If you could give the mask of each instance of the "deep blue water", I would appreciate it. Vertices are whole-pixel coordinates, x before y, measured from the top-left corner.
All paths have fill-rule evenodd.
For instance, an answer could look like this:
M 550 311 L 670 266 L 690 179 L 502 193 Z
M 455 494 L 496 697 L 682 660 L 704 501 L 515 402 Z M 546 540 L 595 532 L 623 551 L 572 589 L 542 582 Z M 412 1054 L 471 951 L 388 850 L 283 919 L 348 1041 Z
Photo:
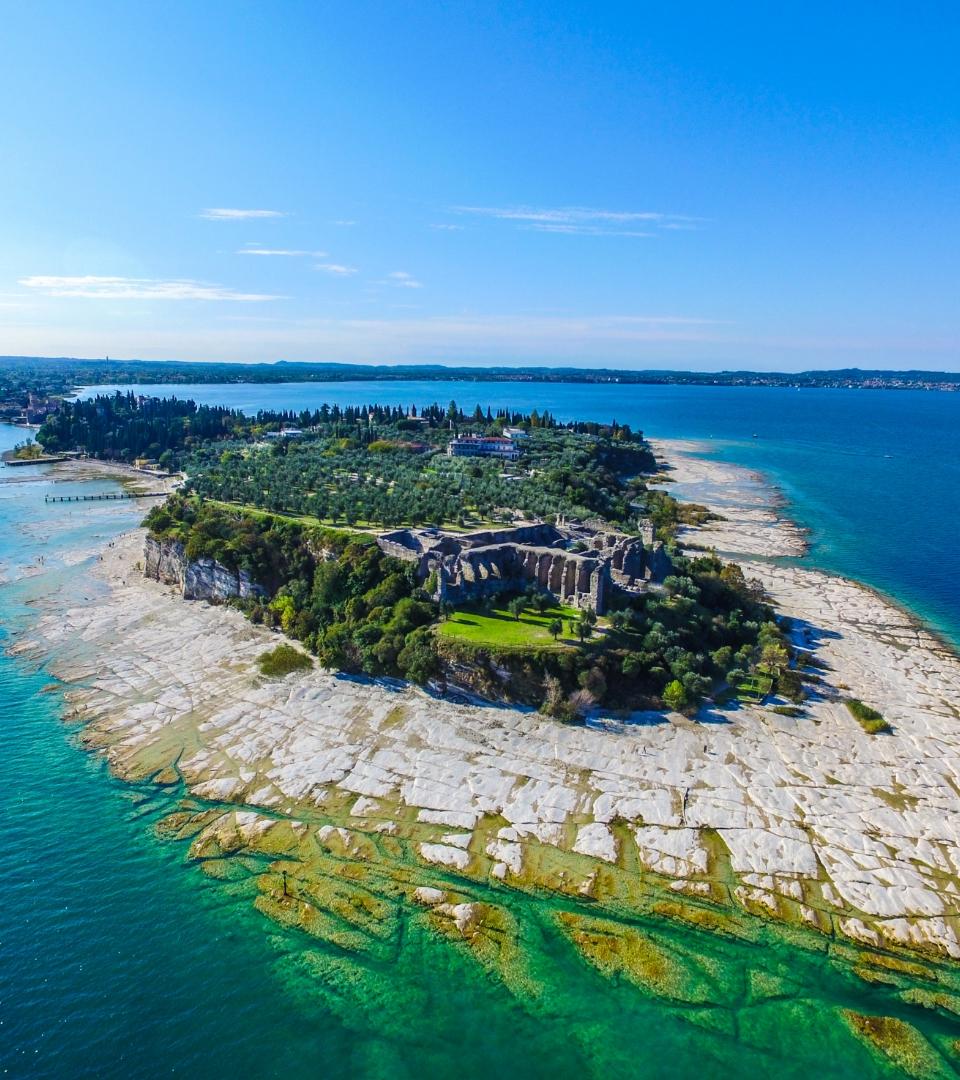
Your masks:
M 253 414 L 257 409 L 316 408 L 325 401 L 332 404 L 456 402 L 468 410 L 476 404 L 508 407 L 523 411 L 548 409 L 561 419 L 620 420 L 654 437 L 711 440 L 717 457 L 761 470 L 778 485 L 789 502 L 791 516 L 811 531 L 811 563 L 876 586 L 915 611 L 956 643 L 960 643 L 960 518 L 960 393 L 761 388 L 411 381 L 250 385 L 146 386 L 133 388 L 146 394 L 189 396 L 200 402 L 227 405 Z

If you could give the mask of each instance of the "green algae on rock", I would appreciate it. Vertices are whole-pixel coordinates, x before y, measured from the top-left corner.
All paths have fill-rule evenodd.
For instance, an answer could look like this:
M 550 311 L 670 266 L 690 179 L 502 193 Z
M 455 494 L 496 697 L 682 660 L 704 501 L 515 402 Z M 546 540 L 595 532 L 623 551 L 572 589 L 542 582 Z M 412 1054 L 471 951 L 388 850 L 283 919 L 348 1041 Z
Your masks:
M 919 1080 L 944 1080 L 952 1074 L 953 1070 L 941 1057 L 931 1044 L 910 1024 L 896 1017 L 859 1014 L 851 1010 L 843 1010 L 842 1015 L 854 1033 L 907 1076 Z

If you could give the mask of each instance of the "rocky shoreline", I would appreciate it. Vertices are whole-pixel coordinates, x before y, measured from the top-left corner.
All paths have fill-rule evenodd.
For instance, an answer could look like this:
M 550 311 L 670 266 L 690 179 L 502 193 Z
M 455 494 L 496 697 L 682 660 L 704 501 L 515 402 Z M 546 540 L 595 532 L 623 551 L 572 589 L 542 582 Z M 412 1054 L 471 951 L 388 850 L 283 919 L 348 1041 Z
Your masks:
M 565 726 L 525 710 L 450 703 L 403 684 L 347 678 L 316 670 L 275 681 L 260 677 L 255 659 L 278 638 L 228 608 L 184 602 L 176 590 L 131 571 L 143 562 L 143 531 L 135 530 L 107 550 L 91 570 L 105 586 L 84 606 L 46 612 L 16 650 L 47 659 L 52 671 L 72 687 L 67 695 L 84 743 L 105 753 L 118 776 L 181 787 L 185 801 L 166 829 L 192 839 L 191 853 L 211 872 L 237 853 L 275 859 L 260 881 L 259 905 L 270 915 L 322 935 L 350 933 L 371 948 L 377 939 L 374 899 L 397 894 L 429 914 L 437 929 L 493 957 L 504 978 L 518 977 L 496 890 L 551 893 L 574 903 L 564 926 L 589 960 L 591 945 L 576 905 L 589 898 L 593 917 L 647 912 L 725 934 L 752 935 L 759 915 L 815 944 L 941 959 L 960 958 L 960 712 L 960 659 L 911 618 L 862 585 L 796 566 L 746 562 L 793 624 L 795 640 L 815 657 L 822 681 L 798 718 L 755 706 L 707 710 L 692 720 L 674 714 L 599 717 L 587 727 Z M 752 518 L 759 555 L 783 554 L 797 539 L 772 509 L 773 520 Z M 892 735 L 867 736 L 841 703 L 848 693 L 880 708 L 893 726 Z M 695 468 L 727 491 L 756 479 L 707 460 Z M 716 528 L 736 529 L 726 504 L 726 522 L 710 524 L 697 539 L 708 546 Z M 671 454 L 676 481 L 688 465 Z
M 158 475 L 119 462 L 103 461 L 92 457 L 88 458 L 58 460 L 45 474 L 45 478 L 54 482 L 63 481 L 71 482 L 103 478 L 113 479 L 135 491 L 143 490 L 171 492 L 177 488 L 181 481 L 179 477 L 166 474 Z
M 650 440 L 662 471 L 661 479 L 681 500 L 699 503 L 713 512 L 715 519 L 703 526 L 681 530 L 680 539 L 690 546 L 715 547 L 722 556 L 755 558 L 800 557 L 808 551 L 806 531 L 781 513 L 784 500 L 759 473 L 706 456 L 714 450 L 709 444 L 686 440 Z

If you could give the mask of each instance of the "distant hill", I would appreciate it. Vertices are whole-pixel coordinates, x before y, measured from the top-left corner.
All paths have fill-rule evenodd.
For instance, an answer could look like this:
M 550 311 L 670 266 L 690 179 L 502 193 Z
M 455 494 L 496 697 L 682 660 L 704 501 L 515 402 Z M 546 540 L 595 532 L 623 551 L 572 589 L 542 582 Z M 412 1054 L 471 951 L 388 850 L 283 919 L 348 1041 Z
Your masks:
M 436 364 L 371 365 L 318 362 L 233 363 L 127 360 L 8 356 L 0 358 L 0 395 L 5 398 L 28 392 L 52 394 L 64 393 L 74 386 L 116 383 L 240 383 L 333 382 L 352 380 L 386 380 L 477 381 L 654 384 L 684 384 L 714 386 L 769 386 L 886 389 L 921 389 L 954 391 L 960 388 L 960 372 L 900 371 L 849 368 L 825 371 L 769 372 L 742 370 L 711 372 L 671 370 L 522 366 L 465 367 Z

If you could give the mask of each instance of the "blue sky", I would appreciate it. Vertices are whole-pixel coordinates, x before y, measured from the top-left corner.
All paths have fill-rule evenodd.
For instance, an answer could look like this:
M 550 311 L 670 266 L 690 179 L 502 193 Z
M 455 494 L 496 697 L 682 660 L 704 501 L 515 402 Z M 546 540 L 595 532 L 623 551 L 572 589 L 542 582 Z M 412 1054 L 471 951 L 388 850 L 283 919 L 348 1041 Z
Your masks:
M 573 364 L 587 366 L 795 369 L 842 366 L 960 368 L 960 9 L 949 3 L 457 3 L 134 2 L 37 3 L 4 5 L 0 62 L 0 353 L 191 359 Z

